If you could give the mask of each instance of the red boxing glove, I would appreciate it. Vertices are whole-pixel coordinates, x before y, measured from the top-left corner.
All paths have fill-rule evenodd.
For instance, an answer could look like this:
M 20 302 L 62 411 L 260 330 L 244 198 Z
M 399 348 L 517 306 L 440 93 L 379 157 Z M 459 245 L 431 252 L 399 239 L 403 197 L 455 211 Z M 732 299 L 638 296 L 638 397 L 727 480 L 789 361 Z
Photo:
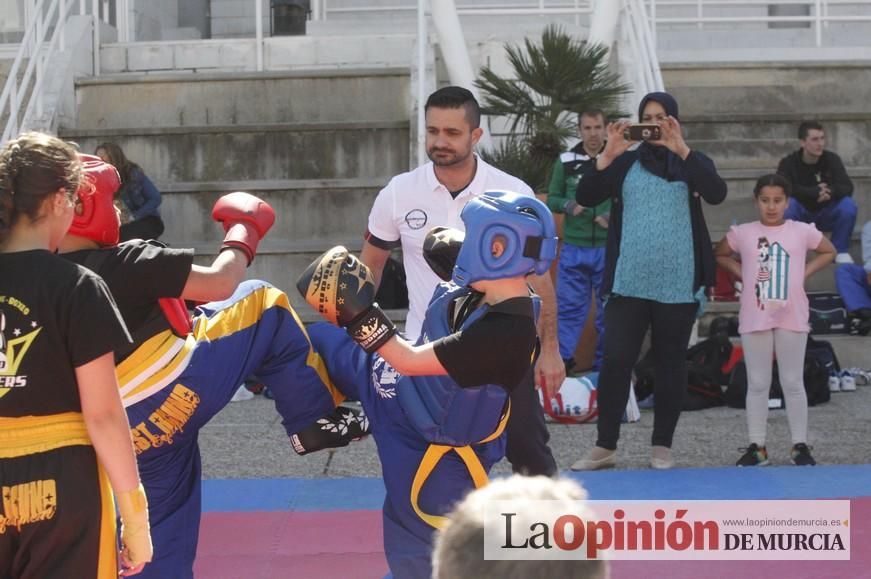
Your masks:
M 226 234 L 221 247 L 221 251 L 228 249 L 237 249 L 246 254 L 249 266 L 256 255 L 258 243 L 270 229 L 275 220 L 275 214 L 270 205 L 257 197 L 244 192 L 235 192 L 222 196 L 216 203 L 211 214 L 214 220 L 222 223 Z

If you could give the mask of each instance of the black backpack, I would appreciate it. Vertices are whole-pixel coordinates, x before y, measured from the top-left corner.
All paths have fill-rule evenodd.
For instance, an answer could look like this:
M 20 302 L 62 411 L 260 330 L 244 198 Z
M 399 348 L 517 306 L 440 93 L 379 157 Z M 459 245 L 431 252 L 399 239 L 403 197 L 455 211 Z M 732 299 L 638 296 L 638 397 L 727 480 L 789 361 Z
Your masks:
M 809 322 L 811 326 L 811 333 L 816 335 L 821 334 L 843 334 L 848 333 L 850 325 L 846 308 L 840 294 L 831 292 L 807 293 L 809 304 Z
M 729 407 L 736 408 L 746 408 L 746 396 L 748 384 L 746 366 L 745 362 L 741 359 L 734 367 L 730 375 L 725 394 L 726 403 Z M 785 408 L 785 402 L 781 385 L 779 381 L 779 372 L 776 359 L 772 367 L 772 377 L 769 392 L 769 401 L 776 401 L 776 407 L 769 402 L 769 408 Z
M 730 358 L 732 346 L 727 336 L 718 336 L 700 342 L 687 351 L 688 388 L 684 399 L 683 410 L 700 410 L 725 404 L 722 385 L 728 381 L 721 371 L 722 366 Z M 634 367 L 636 380 L 634 388 L 637 400 L 644 400 L 654 392 L 655 362 L 651 348 Z
M 702 341 L 689 349 L 687 353 L 688 387 L 683 406 L 684 410 L 696 410 L 725 405 L 725 400 L 722 386 L 728 382 L 728 377 L 723 375 L 722 368 L 731 356 L 732 346 L 727 334 L 719 333 L 710 338 Z
M 808 402 L 810 406 L 828 402 L 831 396 L 828 384 L 829 377 L 838 375 L 841 369 L 837 356 L 830 342 L 826 341 L 816 340 L 809 336 L 807 346 L 805 358 L 804 381 L 808 397 Z
M 828 384 L 829 377 L 836 374 L 841 370 L 833 348 L 829 342 L 819 341 L 808 336 L 803 373 L 803 379 L 809 406 L 813 406 L 830 401 L 830 392 Z M 725 395 L 725 400 L 727 405 L 734 408 L 744 408 L 746 403 L 747 383 L 746 364 L 742 361 L 736 364 L 731 373 Z M 782 408 L 784 399 L 779 379 L 778 367 L 776 361 L 773 366 L 771 388 L 768 399 L 780 399 Z

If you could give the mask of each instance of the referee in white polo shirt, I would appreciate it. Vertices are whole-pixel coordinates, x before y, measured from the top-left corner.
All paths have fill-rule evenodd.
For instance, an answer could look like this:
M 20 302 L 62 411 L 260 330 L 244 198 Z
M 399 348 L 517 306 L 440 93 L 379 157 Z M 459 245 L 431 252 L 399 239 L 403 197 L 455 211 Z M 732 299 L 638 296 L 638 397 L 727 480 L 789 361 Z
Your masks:
M 410 303 L 405 333 L 412 342 L 418 338 L 426 309 L 435 288 L 440 281 L 423 258 L 423 243 L 427 232 L 436 225 L 464 229 L 460 211 L 468 200 L 489 190 L 507 190 L 532 196 L 533 192 L 524 182 L 489 165 L 472 152 L 482 134 L 479 105 L 471 92 L 461 87 L 447 86 L 432 93 L 426 103 L 426 149 L 430 162 L 412 171 L 395 176 L 378 195 L 369 216 L 367 233 L 360 258 L 372 271 L 378 285 L 391 249 L 401 245 Z M 543 301 L 538 327 L 541 352 L 532 374 L 511 393 L 511 415 L 507 429 L 507 457 L 516 473 L 553 476 L 558 470 L 548 444 L 549 436 L 535 386 L 542 386 L 548 398 L 558 389 L 565 377 L 565 366 L 559 354 L 557 338 L 555 294 L 550 276 L 530 276 L 530 284 Z

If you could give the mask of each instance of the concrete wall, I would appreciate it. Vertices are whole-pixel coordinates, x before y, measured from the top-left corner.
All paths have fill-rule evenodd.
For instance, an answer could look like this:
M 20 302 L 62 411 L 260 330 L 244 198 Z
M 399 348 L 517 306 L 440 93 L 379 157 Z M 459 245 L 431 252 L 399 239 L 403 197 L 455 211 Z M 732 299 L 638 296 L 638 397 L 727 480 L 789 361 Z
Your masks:
M 4 32 L 17 31 L 22 30 L 24 26 L 24 12 L 23 8 L 24 0 L 0 0 L 0 33 Z
M 205 72 L 256 71 L 256 43 L 254 39 L 228 40 L 178 41 L 126 44 L 104 44 L 101 48 L 102 73 L 106 74 L 123 73 Z M 266 39 L 264 43 L 264 65 L 267 70 L 289 70 L 335 68 L 410 67 L 414 56 L 414 36 L 385 35 L 381 36 L 311 37 L 279 37 Z
M 308 179 L 356 178 L 362 175 L 388 176 L 407 167 L 407 152 L 402 150 L 407 144 L 408 125 L 408 121 L 379 123 L 281 124 L 167 128 L 148 130 L 124 129 L 120 130 L 64 131 L 65 136 L 81 144 L 84 150 L 93 150 L 100 141 L 111 140 L 118 141 L 128 155 L 161 181 L 206 181 L 213 182 L 279 178 Z
M 255 36 L 255 28 L 256 0 L 211 0 L 210 25 L 212 38 L 250 38 Z M 265 35 L 269 35 L 269 19 L 270 15 L 269 8 L 270 4 L 269 0 L 260 0 L 262 11 L 262 24 Z
M 278 220 L 263 244 L 249 275 L 265 278 L 290 291 L 298 274 L 320 253 L 339 242 L 358 252 L 373 199 L 391 176 L 409 169 L 409 70 L 384 70 L 299 73 L 182 75 L 101 77 L 78 84 L 79 117 L 77 126 L 66 126 L 60 133 L 90 153 L 100 141 L 113 140 L 153 179 L 163 193 L 162 213 L 167 226 L 163 239 L 177 247 L 194 247 L 206 263 L 218 252 L 222 229 L 208 217 L 219 194 L 242 189 L 263 197 L 277 210 Z
M 871 154 L 867 145 L 871 140 L 871 113 L 867 106 L 867 95 L 871 93 L 871 65 L 847 62 L 808 63 L 673 65 L 663 69 L 665 85 L 680 103 L 682 125 L 689 145 L 708 154 L 715 162 L 729 185 L 729 196 L 720 206 L 705 206 L 706 219 L 714 239 L 722 236 L 733 221 L 742 222 L 758 218 L 752 202 L 752 186 L 760 175 L 775 171 L 780 158 L 798 148 L 797 127 L 802 120 L 815 118 L 825 126 L 827 137 L 827 147 L 841 156 L 855 186 L 854 199 L 859 207 L 858 224 L 871 220 Z M 834 288 L 831 268 L 809 281 L 811 289 L 830 290 Z M 851 251 L 856 259 L 860 257 L 859 233 L 856 229 Z
M 328 71 L 262 74 L 249 73 L 229 74 L 201 74 L 181 79 L 176 75 L 164 75 L 109 77 L 85 80 L 78 84 L 78 116 L 77 127 L 82 129 L 164 127 L 281 123 L 313 123 L 329 121 L 407 121 L 410 98 L 408 69 L 382 69 L 366 71 Z

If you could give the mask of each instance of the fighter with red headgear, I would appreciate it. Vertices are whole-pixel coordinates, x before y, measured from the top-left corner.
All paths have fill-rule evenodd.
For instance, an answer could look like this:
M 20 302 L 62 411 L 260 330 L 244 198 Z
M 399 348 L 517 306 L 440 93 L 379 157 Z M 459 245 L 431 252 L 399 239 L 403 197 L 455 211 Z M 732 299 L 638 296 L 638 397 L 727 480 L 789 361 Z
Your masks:
M 79 188 L 75 222 L 59 246 L 63 256 L 97 272 L 106 282 L 133 337 L 133 347 L 115 353 L 119 385 L 129 419 L 143 484 L 148 492 L 155 556 L 142 577 L 191 577 L 199 530 L 201 473 L 197 431 L 230 401 L 239 384 L 252 374 L 270 388 L 294 449 L 300 453 L 343 445 L 367 432 L 366 417 L 336 405 L 345 398 L 329 383 L 323 362 L 314 350 L 286 295 L 264 281 L 242 281 L 247 267 L 256 256 L 258 244 L 272 226 L 276 215 L 267 203 L 249 193 L 235 192 L 218 199 L 211 216 L 222 224 L 226 234 L 219 253 L 210 266 L 194 265 L 192 249 L 169 248 L 156 241 L 133 240 L 118 244 L 119 220 L 112 200 L 119 183 L 113 166 L 84 155 L 87 184 Z M 191 319 L 182 300 L 202 302 Z M 316 424 L 320 419 L 336 427 L 325 429 Z

